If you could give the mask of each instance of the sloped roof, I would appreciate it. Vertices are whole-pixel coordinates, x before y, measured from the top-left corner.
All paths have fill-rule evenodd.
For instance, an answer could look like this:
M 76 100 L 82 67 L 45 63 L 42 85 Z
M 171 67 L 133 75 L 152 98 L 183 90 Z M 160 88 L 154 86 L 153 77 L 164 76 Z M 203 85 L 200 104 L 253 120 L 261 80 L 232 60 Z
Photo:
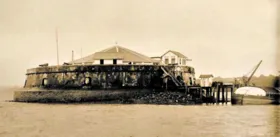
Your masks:
M 94 55 L 94 59 L 106 59 L 104 60 L 109 59 L 123 59 L 124 57 L 124 55 L 120 53 L 112 52 L 96 52 Z
M 138 62 L 149 63 L 153 63 L 154 61 L 149 57 L 131 50 L 120 46 L 114 46 L 109 48 L 108 48 L 99 52 L 97 52 L 95 53 L 80 59 L 75 60 L 72 62 L 70 63 L 75 63 L 90 62 L 94 62 L 94 60 L 105 59 L 121 59 L 125 62 Z
M 177 56 L 181 58 L 188 58 L 186 56 L 179 52 L 171 50 L 168 51 L 161 56 L 163 56 L 169 52 L 171 52 Z
M 199 78 L 206 78 L 215 77 L 211 74 L 202 74 L 202 76 L 201 74 Z

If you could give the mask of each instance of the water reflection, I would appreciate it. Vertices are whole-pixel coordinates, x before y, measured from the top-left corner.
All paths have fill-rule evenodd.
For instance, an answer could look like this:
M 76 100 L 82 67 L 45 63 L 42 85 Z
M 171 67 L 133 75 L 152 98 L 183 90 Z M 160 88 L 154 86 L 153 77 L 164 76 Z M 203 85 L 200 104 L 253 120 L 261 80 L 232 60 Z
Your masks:
M 269 123 L 270 123 L 270 127 L 272 136 L 277 137 L 279 137 L 280 135 L 280 106 L 274 106 L 273 108 L 272 106 L 271 113 L 271 117 Z

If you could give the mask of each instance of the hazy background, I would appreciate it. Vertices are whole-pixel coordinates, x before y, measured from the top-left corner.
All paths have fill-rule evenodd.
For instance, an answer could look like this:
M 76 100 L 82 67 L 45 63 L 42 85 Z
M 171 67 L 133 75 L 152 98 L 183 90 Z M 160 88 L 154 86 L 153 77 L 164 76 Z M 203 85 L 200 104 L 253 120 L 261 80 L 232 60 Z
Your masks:
M 230 77 L 237 76 L 241 76 L 249 71 L 262 59 L 263 63 L 255 75 L 265 74 L 263 75 L 277 74 L 276 63 L 276 33 L 276 22 L 277 18 L 276 9 L 276 0 L 167 0 L 72 0 L 0 0 L 0 61 L 1 65 L 0 70 L 0 85 L 23 85 L 24 83 L 26 69 L 37 66 L 38 64 L 45 63 L 56 64 L 55 28 L 58 27 L 59 37 L 59 41 L 60 63 L 71 60 L 71 51 L 75 50 L 75 58 L 81 58 L 81 47 L 83 56 L 84 56 L 114 45 L 115 41 L 118 41 L 119 45 L 139 52 L 149 56 L 159 56 L 170 49 L 181 52 L 193 60 L 191 63 L 196 69 L 196 77 L 203 73 L 211 73 L 215 76 Z

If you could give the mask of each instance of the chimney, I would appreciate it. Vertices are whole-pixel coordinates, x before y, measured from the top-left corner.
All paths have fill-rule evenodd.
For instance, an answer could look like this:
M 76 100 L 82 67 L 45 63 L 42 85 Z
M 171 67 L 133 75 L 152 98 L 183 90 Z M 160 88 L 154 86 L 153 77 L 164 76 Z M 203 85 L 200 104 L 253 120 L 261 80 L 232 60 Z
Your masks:
M 72 49 L 72 63 L 74 60 L 74 51 Z

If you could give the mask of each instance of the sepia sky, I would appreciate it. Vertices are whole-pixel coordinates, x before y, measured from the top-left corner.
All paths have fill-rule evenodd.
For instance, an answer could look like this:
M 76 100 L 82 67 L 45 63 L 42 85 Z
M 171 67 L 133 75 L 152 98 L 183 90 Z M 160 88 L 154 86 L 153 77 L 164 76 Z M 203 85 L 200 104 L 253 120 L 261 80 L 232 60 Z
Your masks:
M 81 57 L 81 47 L 83 56 L 84 56 L 114 45 L 116 40 L 119 45 L 139 52 L 149 56 L 160 56 L 169 49 L 179 51 L 193 60 L 191 63 L 195 68 L 197 77 L 203 73 L 211 73 L 215 76 L 229 77 L 240 76 L 247 73 L 262 59 L 263 63 L 255 75 L 265 74 L 263 75 L 276 74 L 276 7 L 275 0 L 23 0 L 0 0 L 0 77 L 0 85 L 23 85 L 25 77 L 26 69 L 36 67 L 40 64 L 45 63 L 56 64 L 55 28 L 58 28 L 60 63 L 71 60 L 71 51 L 74 50 L 76 59 Z

